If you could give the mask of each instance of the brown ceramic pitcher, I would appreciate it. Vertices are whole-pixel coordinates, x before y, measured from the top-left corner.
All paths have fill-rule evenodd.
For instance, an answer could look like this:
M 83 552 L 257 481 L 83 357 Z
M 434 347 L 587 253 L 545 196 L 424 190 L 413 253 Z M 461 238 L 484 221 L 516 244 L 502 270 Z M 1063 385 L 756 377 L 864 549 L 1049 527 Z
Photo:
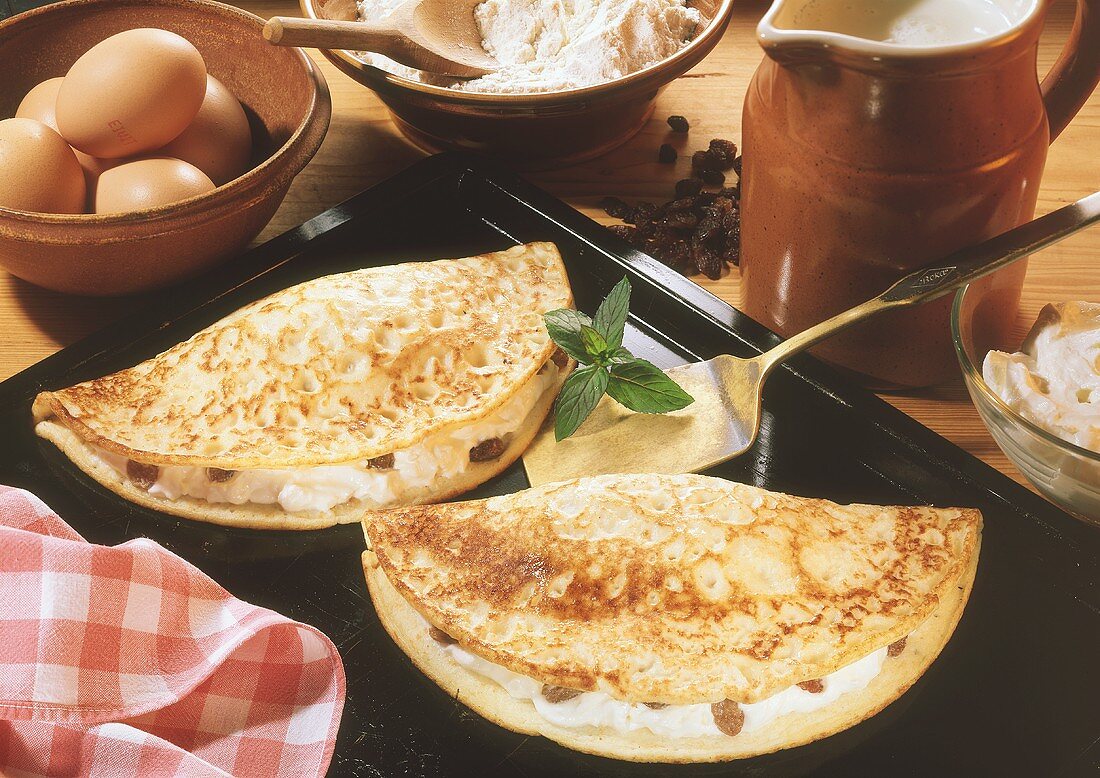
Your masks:
M 1005 13 L 1006 28 L 968 41 L 914 45 L 865 38 L 832 29 L 807 29 L 805 7 L 823 0 L 778 0 L 759 23 L 758 39 L 767 54 L 749 86 L 743 120 L 742 229 L 742 300 L 746 313 L 787 337 L 878 294 L 901 276 L 956 249 L 992 236 L 1032 218 L 1048 143 L 1062 131 L 1100 80 L 1100 0 L 1080 0 L 1071 39 L 1057 64 L 1040 86 L 1036 72 L 1036 52 L 1047 4 L 1044 0 L 984 0 Z M 958 372 L 949 333 L 949 297 L 917 308 L 889 313 L 820 345 L 814 353 L 878 386 L 927 386 L 944 380 Z M 987 329 L 992 342 L 1004 342 L 1016 314 L 1027 262 L 1020 262 L 985 279 L 969 292 L 981 297 L 977 326 Z M 846 7 L 879 3 L 885 0 L 846 0 Z

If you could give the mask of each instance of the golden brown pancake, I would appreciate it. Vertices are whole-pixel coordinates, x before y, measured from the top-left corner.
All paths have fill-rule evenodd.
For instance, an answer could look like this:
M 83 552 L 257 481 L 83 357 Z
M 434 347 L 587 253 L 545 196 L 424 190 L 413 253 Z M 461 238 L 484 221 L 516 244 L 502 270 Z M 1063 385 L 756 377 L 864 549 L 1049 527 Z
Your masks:
M 982 517 L 974 510 L 848 505 L 787 496 L 703 476 L 624 475 L 582 479 L 488 500 L 400 509 L 372 515 L 364 523 L 370 549 L 363 557 L 369 589 L 380 618 L 393 638 L 431 678 L 486 717 L 516 731 L 544 735 L 572 748 L 620 758 L 650 761 L 714 761 L 758 754 L 818 739 L 860 722 L 894 700 L 924 672 L 951 635 L 970 591 L 977 562 Z M 626 732 L 607 726 L 565 727 L 541 717 L 530 700 L 513 698 L 500 684 L 464 667 L 428 634 L 429 624 L 451 637 L 464 652 L 547 686 L 598 694 L 629 703 L 686 706 L 731 702 L 747 707 L 761 704 L 801 683 L 830 678 L 905 638 L 904 652 L 884 659 L 872 681 L 815 711 L 786 713 L 763 727 L 733 735 L 671 737 L 643 729 Z
M 81 469 L 127 499 L 177 515 L 224 524 L 257 527 L 307 528 L 357 520 L 360 508 L 438 500 L 460 494 L 499 473 L 518 457 L 542 422 L 572 364 L 550 359 L 556 350 L 542 323 L 543 312 L 573 304 L 562 260 L 552 243 L 535 243 L 477 257 L 372 268 L 321 278 L 286 289 L 242 308 L 161 355 L 118 373 L 38 396 L 33 407 L 38 434 L 55 443 Z M 139 463 L 157 478 L 161 467 L 213 472 L 212 479 L 261 470 L 285 471 L 342 465 L 363 467 L 372 459 L 382 470 L 393 454 L 481 425 L 494 425 L 500 413 L 516 413 L 509 401 L 521 399 L 527 403 L 486 457 L 473 458 L 457 472 L 451 464 L 429 482 L 411 486 L 381 503 L 352 499 L 327 510 L 288 510 L 271 501 L 234 504 L 188 493 L 171 498 L 149 490 L 148 478 L 134 477 L 127 462 Z M 469 440 L 470 450 L 486 441 Z

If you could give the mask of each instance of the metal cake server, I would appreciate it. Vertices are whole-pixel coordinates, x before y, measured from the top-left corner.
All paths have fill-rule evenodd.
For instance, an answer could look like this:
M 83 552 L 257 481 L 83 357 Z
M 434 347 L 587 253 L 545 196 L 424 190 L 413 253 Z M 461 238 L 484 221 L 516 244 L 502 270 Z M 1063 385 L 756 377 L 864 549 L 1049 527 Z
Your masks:
M 752 359 L 722 355 L 706 361 L 682 366 L 665 371 L 696 399 L 688 408 L 664 415 L 632 413 L 606 396 L 573 436 L 556 443 L 551 422 L 544 426 L 523 457 L 531 486 L 589 475 L 625 472 L 697 472 L 742 454 L 752 445 L 759 431 L 762 387 L 770 372 L 781 362 L 840 331 L 880 312 L 930 301 L 1088 227 L 1100 220 L 1100 191 L 976 245 L 956 251 L 941 262 L 909 274 L 876 297 L 804 331 Z

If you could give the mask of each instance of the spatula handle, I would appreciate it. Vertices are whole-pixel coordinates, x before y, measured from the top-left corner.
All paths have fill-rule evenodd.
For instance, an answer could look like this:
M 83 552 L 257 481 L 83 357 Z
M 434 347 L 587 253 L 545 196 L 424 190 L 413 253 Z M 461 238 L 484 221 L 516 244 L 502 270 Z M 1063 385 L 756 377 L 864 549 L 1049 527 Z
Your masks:
M 940 262 L 905 276 L 877 297 L 822 322 L 788 339 L 761 357 L 766 369 L 838 332 L 882 311 L 926 302 L 937 298 L 1059 241 L 1100 221 L 1100 191 L 1005 232 L 981 243 L 958 250 Z
M 920 303 L 932 300 L 1055 243 L 1095 223 L 1100 220 L 1100 191 L 1042 216 L 976 245 L 956 251 L 941 262 L 917 271 L 901 279 L 879 297 L 882 301 L 896 306 Z

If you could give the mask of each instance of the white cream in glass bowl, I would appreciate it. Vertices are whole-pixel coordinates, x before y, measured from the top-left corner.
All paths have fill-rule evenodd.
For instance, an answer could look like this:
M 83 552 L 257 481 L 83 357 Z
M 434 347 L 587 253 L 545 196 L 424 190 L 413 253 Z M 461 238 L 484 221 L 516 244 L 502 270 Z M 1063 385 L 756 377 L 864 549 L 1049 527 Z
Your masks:
M 973 310 L 983 302 L 967 295 L 969 286 L 957 294 L 952 313 L 953 338 L 967 388 L 981 418 L 997 444 L 1040 493 L 1078 517 L 1100 525 L 1100 303 L 1066 302 L 1045 306 L 1030 331 L 1016 349 L 996 349 L 988 340 L 997 336 L 975 331 Z

